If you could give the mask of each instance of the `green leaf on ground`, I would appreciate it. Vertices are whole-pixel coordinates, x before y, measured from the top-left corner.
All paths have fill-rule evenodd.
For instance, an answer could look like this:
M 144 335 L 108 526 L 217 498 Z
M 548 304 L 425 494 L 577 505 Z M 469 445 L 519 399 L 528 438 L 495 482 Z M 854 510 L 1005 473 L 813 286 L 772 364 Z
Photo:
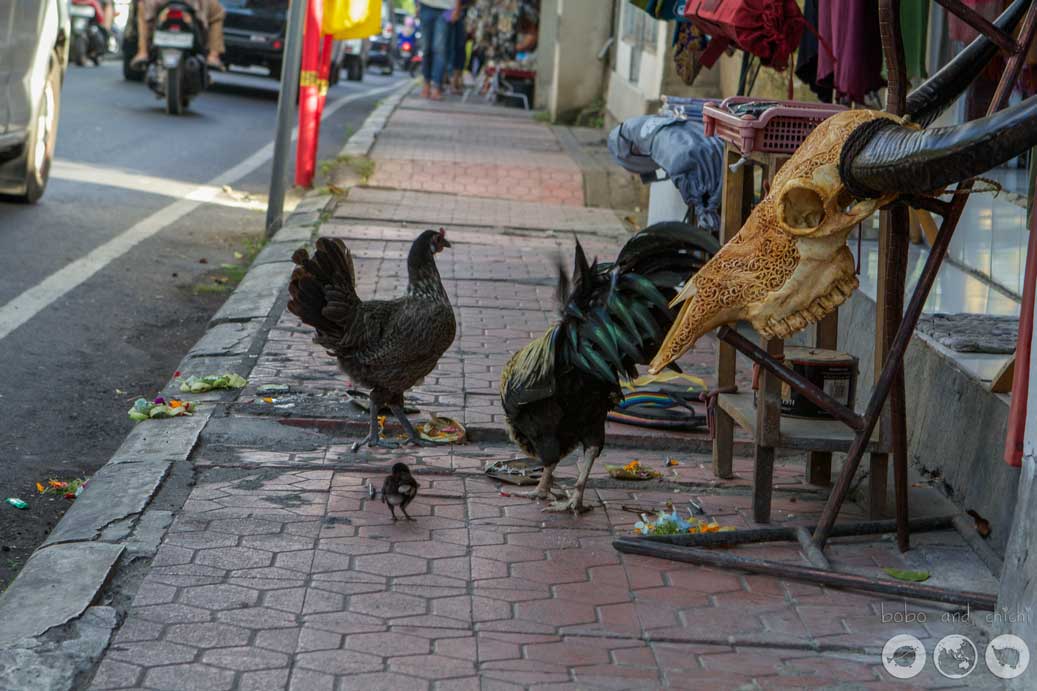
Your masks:
M 891 568 L 884 568 L 883 571 L 893 578 L 901 581 L 918 582 L 922 582 L 928 580 L 930 576 L 929 571 L 916 571 Z

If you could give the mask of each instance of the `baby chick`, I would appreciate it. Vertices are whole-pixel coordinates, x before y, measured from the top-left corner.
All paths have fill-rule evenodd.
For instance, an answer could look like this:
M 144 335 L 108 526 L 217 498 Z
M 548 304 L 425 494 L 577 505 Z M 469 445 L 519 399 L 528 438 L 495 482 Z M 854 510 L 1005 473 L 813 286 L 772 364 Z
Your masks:
M 404 463 L 400 462 L 393 465 L 391 472 L 386 478 L 382 488 L 382 501 L 388 505 L 394 521 L 398 520 L 394 508 L 399 506 L 407 520 L 415 520 L 406 512 L 406 506 L 416 497 L 419 484 L 411 474 L 409 467 Z

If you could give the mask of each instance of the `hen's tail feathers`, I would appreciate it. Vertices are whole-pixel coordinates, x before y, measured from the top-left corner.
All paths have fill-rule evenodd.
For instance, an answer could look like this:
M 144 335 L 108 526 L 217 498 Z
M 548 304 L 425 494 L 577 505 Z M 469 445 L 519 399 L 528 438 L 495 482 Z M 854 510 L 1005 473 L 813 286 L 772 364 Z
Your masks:
M 361 303 L 355 292 L 355 272 L 351 255 L 341 239 L 319 238 L 316 244 L 316 250 L 311 258 L 304 248 L 297 250 L 291 258 L 296 265 L 289 286 L 290 299 L 287 308 L 305 323 L 315 328 L 321 336 L 340 338 L 352 322 L 357 306 Z
M 708 233 L 683 223 L 659 223 L 645 229 L 628 240 L 614 264 L 588 264 L 584 251 L 577 241 L 574 281 L 564 306 L 560 356 L 568 363 L 609 384 L 618 385 L 621 378 L 638 376 L 635 365 L 648 363 L 654 355 L 675 317 L 668 305 L 681 283 L 689 279 L 719 248 L 719 243 Z

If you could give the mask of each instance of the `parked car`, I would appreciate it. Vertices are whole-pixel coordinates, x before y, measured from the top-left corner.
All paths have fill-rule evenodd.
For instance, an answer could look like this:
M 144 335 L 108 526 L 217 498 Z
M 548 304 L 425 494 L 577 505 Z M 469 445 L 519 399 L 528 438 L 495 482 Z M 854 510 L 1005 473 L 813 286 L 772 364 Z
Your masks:
M 60 109 L 61 88 L 68 63 L 71 28 L 67 0 L 6 0 L 2 6 L 3 17 L 0 21 L 0 194 L 33 204 L 41 197 L 46 187 L 55 146 Z
M 367 63 L 366 67 L 381 66 L 383 74 L 392 75 L 394 68 L 394 57 L 395 31 L 392 22 L 386 22 L 381 33 L 370 37 Z

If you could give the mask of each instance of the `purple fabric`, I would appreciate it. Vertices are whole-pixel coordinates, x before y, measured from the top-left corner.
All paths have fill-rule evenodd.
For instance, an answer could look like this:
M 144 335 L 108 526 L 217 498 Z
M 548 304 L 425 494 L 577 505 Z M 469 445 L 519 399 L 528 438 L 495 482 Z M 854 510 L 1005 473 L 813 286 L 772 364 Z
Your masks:
M 882 75 L 883 61 L 877 4 L 874 0 L 826 0 L 818 5 L 818 32 L 831 49 L 835 58 L 835 64 L 826 49 L 818 52 L 817 84 L 831 84 L 840 100 L 864 104 L 864 96 L 886 85 Z

